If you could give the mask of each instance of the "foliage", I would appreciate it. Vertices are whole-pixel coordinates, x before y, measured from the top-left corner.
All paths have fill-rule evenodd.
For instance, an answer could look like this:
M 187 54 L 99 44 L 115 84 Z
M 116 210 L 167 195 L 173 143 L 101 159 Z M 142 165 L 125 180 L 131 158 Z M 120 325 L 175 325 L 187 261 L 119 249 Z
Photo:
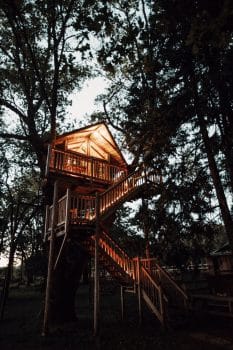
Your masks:
M 230 191 L 232 192 L 233 157 L 232 92 L 232 71 L 229 69 L 232 55 L 232 5 L 229 1 L 222 2 L 218 0 L 212 1 L 194 1 L 188 7 L 186 1 L 132 1 L 98 1 L 98 7 L 104 7 L 105 15 L 100 18 L 96 16 L 102 24 L 97 33 L 100 38 L 106 36 L 98 53 L 98 58 L 111 82 L 108 94 L 101 96 L 106 114 L 101 116 L 124 133 L 127 146 L 135 156 L 133 164 L 144 163 L 153 168 L 160 169 L 164 180 L 164 186 L 161 190 L 160 200 L 153 199 L 156 203 L 151 212 L 161 210 L 163 221 L 158 225 L 159 219 L 154 229 L 155 236 L 162 230 L 167 237 L 173 236 L 180 237 L 172 242 L 182 246 L 182 240 L 187 239 L 187 231 L 193 232 L 192 227 L 197 227 L 205 235 L 205 226 L 216 224 L 216 215 L 221 214 L 229 241 L 233 247 L 232 218 L 229 205 L 232 201 Z
M 232 113 L 233 83 L 231 66 L 233 53 L 232 36 L 233 29 L 232 24 L 233 8 L 231 2 L 216 0 L 211 2 L 200 0 L 194 2 L 162 0 L 129 0 L 103 0 L 15 1 L 8 0 L 0 4 L 1 65 L 0 72 L 1 137 L 3 169 L 12 169 L 11 162 L 18 156 L 16 171 L 22 170 L 25 177 L 20 179 L 21 185 L 8 184 L 1 197 L 1 250 L 3 250 L 8 228 L 7 202 L 14 193 L 17 202 L 28 180 L 38 175 L 38 168 L 41 176 L 45 166 L 46 142 L 52 140 L 64 121 L 64 113 L 71 93 L 90 73 L 87 59 L 92 58 L 100 64 L 110 82 L 108 92 L 98 98 L 103 101 L 105 114 L 95 114 L 94 119 L 104 119 L 124 135 L 126 148 L 134 155 L 132 169 L 141 163 L 161 173 L 163 181 L 155 190 L 145 194 L 143 200 L 148 204 L 139 206 L 135 216 L 125 209 L 119 213 L 112 233 L 124 245 L 129 247 L 131 255 L 144 253 L 145 244 L 139 235 L 135 236 L 129 226 L 136 227 L 139 233 L 143 233 L 150 242 L 152 253 L 178 265 L 185 264 L 190 256 L 194 259 L 207 253 L 211 248 L 217 234 L 221 215 L 229 241 L 233 247 L 232 218 L 231 208 L 233 188 L 233 122 Z M 38 224 L 32 220 L 31 225 L 20 244 L 23 252 L 29 244 Z M 7 122 L 10 118 L 16 122 L 10 128 Z M 17 207 L 11 206 L 12 212 L 17 211 Z
M 83 65 L 81 55 L 87 44 L 85 32 L 73 28 L 74 20 L 85 8 L 86 1 L 65 0 L 56 2 L 46 1 L 32 1 L 23 0 L 19 1 L 7 1 L 1 2 L 0 11 L 0 34 L 2 39 L 0 49 L 2 59 L 0 72 L 1 80 L 1 95 L 0 104 L 4 113 L 1 116 L 2 123 L 0 135 L 3 139 L 25 140 L 29 148 L 29 153 L 35 153 L 39 167 L 42 173 L 45 165 L 45 142 L 54 138 L 60 124 L 64 122 L 64 112 L 69 100 L 69 95 L 83 80 L 89 73 L 88 66 Z M 13 120 L 15 124 L 7 128 L 8 120 Z M 74 50 L 79 50 L 80 55 L 74 54 Z
M 113 239 L 127 252 L 129 256 L 133 257 L 138 256 L 143 256 L 145 248 L 145 243 L 142 236 L 136 232 L 133 226 L 130 218 L 134 212 L 129 206 L 125 205 L 123 207 L 117 210 L 115 220 L 110 232 Z

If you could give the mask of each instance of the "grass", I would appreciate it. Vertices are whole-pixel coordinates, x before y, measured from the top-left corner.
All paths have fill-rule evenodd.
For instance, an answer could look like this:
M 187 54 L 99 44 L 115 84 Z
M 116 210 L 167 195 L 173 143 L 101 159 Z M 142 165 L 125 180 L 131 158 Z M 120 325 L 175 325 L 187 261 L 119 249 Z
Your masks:
M 121 322 L 120 303 L 120 288 L 113 284 L 103 286 L 101 296 L 101 307 L 100 332 L 98 337 L 93 338 L 93 305 L 88 286 L 80 286 L 77 296 L 77 321 L 63 326 L 54 327 L 50 335 L 46 337 L 41 337 L 42 310 L 43 296 L 39 290 L 34 287 L 22 287 L 18 289 L 12 289 L 6 310 L 5 318 L 0 325 L 0 350 L 25 350 L 29 349 L 62 350 L 76 349 L 83 350 L 87 349 L 132 350 L 178 350 L 214 350 L 233 349 L 233 320 L 222 320 L 205 317 L 200 318 L 192 316 L 188 324 L 182 325 L 177 329 L 164 331 L 155 318 L 145 307 L 143 311 L 143 322 L 141 326 L 138 325 L 137 300 L 133 295 L 126 295 L 125 304 L 125 320 Z

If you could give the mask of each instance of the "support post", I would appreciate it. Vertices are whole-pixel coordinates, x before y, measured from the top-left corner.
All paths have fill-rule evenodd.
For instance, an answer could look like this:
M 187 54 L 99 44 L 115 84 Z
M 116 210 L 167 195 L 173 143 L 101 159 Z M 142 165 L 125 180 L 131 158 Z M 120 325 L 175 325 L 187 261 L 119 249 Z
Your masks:
M 94 173 L 93 169 L 94 170 L 93 168 L 94 164 L 93 165 L 93 160 L 91 157 L 91 183 L 93 181 Z
M 55 240 L 55 229 L 57 218 L 57 212 L 58 190 L 58 181 L 56 180 L 54 184 L 53 202 L 53 206 L 51 224 L 51 229 L 50 244 L 49 248 L 48 267 L 47 282 L 46 289 L 45 306 L 44 313 L 44 317 L 42 335 L 45 336 L 49 331 L 49 324 L 50 302 L 52 285 L 53 271 L 54 260 Z
M 100 224 L 100 215 L 99 196 L 97 192 L 96 195 L 96 222 L 95 243 L 95 250 L 94 267 L 95 271 L 94 276 L 94 336 L 98 335 L 99 325 L 99 244 Z
M 137 270 L 138 286 L 138 304 L 139 320 L 139 325 L 143 324 L 142 323 L 142 310 L 141 293 L 141 278 L 140 259 L 141 258 L 137 257 Z
M 49 222 L 49 205 L 46 205 L 45 217 L 44 232 L 44 237 L 43 239 L 44 243 L 46 241 L 46 237 L 48 232 Z
M 71 200 L 71 192 L 70 188 L 67 188 L 66 195 L 66 204 L 65 221 L 65 235 L 69 234 L 68 233 L 70 221 L 70 216 Z
M 124 288 L 125 287 L 121 286 L 121 316 L 122 322 L 124 319 Z

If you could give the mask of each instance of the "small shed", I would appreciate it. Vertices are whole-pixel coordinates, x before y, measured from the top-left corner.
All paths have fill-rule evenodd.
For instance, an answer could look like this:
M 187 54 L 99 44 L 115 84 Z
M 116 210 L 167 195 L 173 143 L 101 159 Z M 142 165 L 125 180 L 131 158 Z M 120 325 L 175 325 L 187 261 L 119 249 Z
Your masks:
M 227 242 L 214 251 L 210 253 L 210 254 L 207 258 L 207 262 L 209 266 L 209 272 L 214 275 L 219 274 L 233 274 L 233 255 L 232 251 L 228 242 Z

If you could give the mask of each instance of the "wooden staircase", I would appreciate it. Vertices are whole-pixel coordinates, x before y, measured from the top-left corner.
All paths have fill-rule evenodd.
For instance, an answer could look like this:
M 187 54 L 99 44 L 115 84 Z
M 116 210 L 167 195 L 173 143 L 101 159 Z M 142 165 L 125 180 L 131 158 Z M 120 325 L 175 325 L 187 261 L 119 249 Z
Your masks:
M 188 298 L 185 293 L 170 276 L 170 275 L 157 264 L 154 259 L 150 259 L 130 258 L 124 250 L 111 238 L 102 226 L 98 241 L 99 251 L 99 261 L 114 278 L 123 286 L 125 291 L 133 292 L 138 295 L 138 298 L 142 298 L 146 304 L 164 327 L 167 321 L 167 313 L 168 301 L 170 301 L 166 293 L 168 290 L 173 296 L 173 301 L 177 300 L 177 307 L 181 306 L 186 307 Z M 89 239 L 83 242 L 83 246 L 88 250 L 91 255 L 94 255 L 95 236 L 91 236 Z M 150 269 L 148 266 L 149 262 L 151 264 Z M 184 301 L 180 304 L 180 300 Z
M 181 304 L 186 307 L 188 297 L 167 272 L 160 267 L 153 259 L 145 260 L 138 257 L 134 258 L 130 258 L 127 254 L 109 235 L 103 224 L 116 210 L 120 206 L 125 202 L 134 198 L 149 185 L 158 184 L 161 180 L 159 175 L 144 168 L 140 168 L 127 176 L 123 177 L 105 191 L 95 196 L 78 194 L 73 192 L 68 189 L 66 193 L 62 198 L 58 199 L 55 205 L 47 206 L 46 215 L 45 239 L 51 239 L 51 232 L 55 232 L 55 236 L 64 236 L 62 244 L 55 263 L 56 268 L 67 238 L 73 238 L 79 242 L 91 255 L 95 255 L 95 246 L 97 241 L 98 248 L 99 262 L 113 277 L 117 279 L 125 291 L 129 291 L 137 293 L 140 305 L 142 298 L 163 326 L 167 320 L 167 307 L 168 301 L 177 305 Z M 96 224 L 100 228 L 98 236 L 94 235 Z

